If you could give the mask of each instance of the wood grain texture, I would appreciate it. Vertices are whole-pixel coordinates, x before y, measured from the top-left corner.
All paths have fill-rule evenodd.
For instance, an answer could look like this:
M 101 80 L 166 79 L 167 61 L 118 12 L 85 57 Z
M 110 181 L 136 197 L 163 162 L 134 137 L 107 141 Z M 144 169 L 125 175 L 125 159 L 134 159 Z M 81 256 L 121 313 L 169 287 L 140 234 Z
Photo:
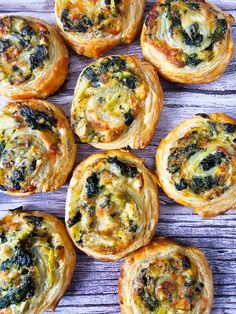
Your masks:
M 236 217 L 235 212 L 231 211 L 224 215 L 206 221 L 196 215 L 188 208 L 180 206 L 160 192 L 161 214 L 156 234 L 172 237 L 181 242 L 197 246 L 205 252 L 213 270 L 215 289 L 215 296 L 213 314 L 236 314 Z M 154 169 L 154 158 L 159 141 L 178 123 L 184 119 L 196 113 L 203 112 L 224 112 L 236 118 L 236 59 L 235 57 L 222 77 L 216 82 L 206 85 L 192 85 L 174 84 L 161 79 L 165 94 L 164 108 L 152 142 L 147 149 L 134 152 L 139 156 L 143 157 L 150 168 Z M 82 253 L 78 252 L 77 267 L 71 284 L 66 294 L 57 307 L 56 313 L 65 314 L 111 314 L 120 313 L 117 292 L 117 286 L 119 271 L 122 261 L 117 263 L 107 263 L 96 261 Z M 67 182 L 58 192 L 36 195 L 23 199 L 15 198 L 0 194 L 0 215 L 3 216 L 9 208 L 14 208 L 24 204 L 26 209 L 38 209 L 47 211 L 54 214 L 63 219 L 64 217 L 65 200 L 68 184 Z M 42 18 L 51 23 L 55 23 L 54 12 L 54 0 L 0 0 L 0 14 L 30 15 Z M 61 107 L 69 119 L 73 91 L 80 71 L 93 60 L 83 57 L 77 56 L 71 51 L 70 69 L 67 81 L 58 92 L 48 99 Z M 142 56 L 138 37 L 132 45 L 115 47 L 110 53 L 115 54 L 124 53 Z M 214 0 L 213 2 L 218 5 L 236 18 L 236 0 Z M 88 145 L 79 143 L 76 164 L 97 150 Z M 146 13 L 150 9 L 155 0 L 147 2 Z M 236 24 L 233 28 L 234 43 L 236 41 Z M 0 97 L 0 104 L 4 104 L 5 100 Z

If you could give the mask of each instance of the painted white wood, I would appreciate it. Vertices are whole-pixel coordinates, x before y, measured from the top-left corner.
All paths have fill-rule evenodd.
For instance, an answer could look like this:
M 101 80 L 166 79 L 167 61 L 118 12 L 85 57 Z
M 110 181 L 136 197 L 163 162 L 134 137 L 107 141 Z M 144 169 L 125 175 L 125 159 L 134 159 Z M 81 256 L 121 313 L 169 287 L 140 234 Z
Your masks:
M 213 314 L 236 314 L 236 217 L 235 212 L 231 211 L 224 215 L 208 220 L 201 219 L 188 208 L 180 206 L 166 196 L 160 190 L 160 197 L 161 213 L 156 235 L 169 236 L 181 242 L 197 246 L 204 251 L 212 267 L 215 286 L 215 297 Z M 161 79 L 165 96 L 163 111 L 152 141 L 147 149 L 135 151 L 137 155 L 145 159 L 145 163 L 154 170 L 155 166 L 154 159 L 158 143 L 177 123 L 194 114 L 201 112 L 224 112 L 236 118 L 236 57 L 223 75 L 217 82 L 204 85 L 192 85 L 174 84 Z M 61 300 L 55 313 L 62 314 L 113 314 L 120 313 L 119 308 L 117 284 L 119 275 L 119 271 L 122 261 L 115 263 L 98 262 L 78 251 L 78 258 L 76 270 L 70 286 L 66 294 Z M 68 181 L 58 192 L 36 195 L 21 199 L 0 194 L 0 216 L 4 215 L 8 209 L 24 205 L 26 209 L 35 209 L 44 210 L 54 214 L 63 219 L 66 193 L 68 185 Z M 0 14 L 30 15 L 41 18 L 51 23 L 55 23 L 53 0 L 0 0 Z M 78 56 L 71 52 L 70 69 L 67 81 L 58 92 L 48 99 L 60 107 L 69 118 L 73 92 L 78 76 L 82 69 L 92 61 L 86 57 Z M 142 56 L 138 37 L 135 42 L 128 46 L 118 46 L 109 53 L 114 54 L 124 53 Z M 236 18 L 236 0 L 215 0 L 211 2 L 218 5 Z M 76 164 L 97 150 L 87 144 L 78 144 Z M 147 1 L 146 14 L 156 0 Z M 236 42 L 236 24 L 233 28 L 234 41 Z M 4 104 L 6 100 L 0 97 L 0 104 Z

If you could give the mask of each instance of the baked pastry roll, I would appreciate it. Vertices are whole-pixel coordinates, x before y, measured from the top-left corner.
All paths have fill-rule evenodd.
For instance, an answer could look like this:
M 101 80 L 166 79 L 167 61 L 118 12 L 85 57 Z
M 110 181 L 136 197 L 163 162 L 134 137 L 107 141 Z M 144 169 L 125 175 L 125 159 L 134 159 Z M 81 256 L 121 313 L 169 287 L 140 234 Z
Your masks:
M 205 256 L 200 250 L 194 247 L 186 246 L 181 245 L 169 239 L 164 238 L 155 239 L 148 245 L 129 255 L 126 259 L 121 269 L 119 284 L 119 291 L 121 311 L 122 314 L 147 314 L 151 313 L 160 314 L 190 313 L 199 314 L 210 314 L 211 312 L 213 297 L 213 292 L 212 273 Z
M 11 212 L 0 220 L 0 279 L 1 283 L 0 298 L 0 313 L 9 314 L 39 314 L 46 310 L 54 310 L 67 288 L 69 284 L 75 268 L 76 258 L 74 247 L 69 237 L 63 224 L 55 216 L 41 212 L 23 212 L 20 210 Z
M 68 70 L 68 52 L 66 47 L 57 30 L 45 22 L 41 20 L 31 17 L 9 16 L 0 17 L 0 93 L 4 96 L 14 99 L 43 98 L 55 92 L 62 84 L 65 80 Z
M 76 53 L 84 55 L 88 57 L 97 58 L 105 53 L 115 46 L 121 43 L 128 44 L 132 42 L 140 29 L 146 0 L 75 0 L 55 0 L 55 11 L 57 23 L 67 43 L 74 49 Z
M 54 191 L 58 190 L 65 181 L 73 166 L 75 160 L 76 148 L 72 131 L 70 129 L 68 121 L 62 112 L 54 105 L 46 101 L 32 99 L 8 104 L 0 110 L 0 191 L 16 196 L 27 196 L 35 193 L 42 192 Z
M 184 121 L 169 133 L 165 139 L 161 141 L 156 156 L 156 164 L 159 183 L 167 195 L 179 203 L 191 207 L 198 214 L 203 217 L 212 217 L 224 212 L 229 209 L 235 207 L 236 201 L 236 120 L 222 113 L 214 113 L 212 114 L 199 114 Z
M 90 65 L 83 70 L 78 80 L 74 95 L 72 107 L 72 126 L 82 142 L 86 142 L 100 149 L 114 149 L 126 147 L 128 146 L 135 149 L 146 147 L 151 140 L 162 108 L 162 102 L 163 98 L 162 89 L 157 75 L 153 67 L 147 63 L 134 56 L 126 56 L 122 55 L 106 57 Z
M 159 0 L 150 12 L 144 24 L 141 37 L 141 43 L 144 57 L 151 62 L 166 79 L 176 82 L 185 83 L 207 83 L 217 80 L 225 70 L 233 56 L 233 42 L 231 34 L 231 26 L 235 19 L 230 15 L 225 13 L 215 6 L 204 0 Z
M 87 254 L 98 260 L 115 261 L 123 257 L 129 253 L 148 243 L 154 234 L 159 214 L 158 191 L 155 176 L 145 166 L 143 160 L 128 152 L 116 150 L 106 152 L 92 155 L 81 163 L 75 170 L 69 186 L 66 204 L 66 223 L 68 231 L 76 246 Z

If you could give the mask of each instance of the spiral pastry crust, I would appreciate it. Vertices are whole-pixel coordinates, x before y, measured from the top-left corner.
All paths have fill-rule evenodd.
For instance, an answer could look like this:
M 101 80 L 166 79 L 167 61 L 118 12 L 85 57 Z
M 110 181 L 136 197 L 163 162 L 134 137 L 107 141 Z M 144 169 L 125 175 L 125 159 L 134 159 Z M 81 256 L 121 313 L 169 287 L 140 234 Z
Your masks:
M 121 270 L 119 282 L 119 291 L 121 310 L 121 314 L 150 314 L 148 313 L 163 314 L 185 313 L 192 314 L 210 314 L 211 312 L 213 297 L 213 287 L 211 270 L 203 253 L 198 249 L 194 247 L 183 246 L 171 240 L 163 238 L 154 239 L 149 245 L 148 245 L 129 255 L 126 259 Z
M 97 58 L 115 46 L 121 43 L 129 44 L 133 41 L 140 28 L 146 0 L 75 0 L 55 0 L 55 10 L 57 23 L 65 39 L 72 48 L 78 53 L 88 57 Z
M 0 300 L 0 314 L 39 314 L 46 310 L 54 310 L 69 285 L 75 267 L 76 259 L 76 254 L 72 243 L 66 231 L 64 226 L 56 217 L 46 213 L 38 212 L 23 212 L 21 210 L 8 213 L 5 217 L 0 220 L 0 279 L 1 283 Z
M 223 12 L 217 7 L 204 0 L 159 0 L 150 12 L 144 24 L 141 39 L 142 50 L 145 58 L 151 62 L 166 79 L 176 82 L 185 83 L 207 83 L 218 79 L 225 70 L 229 63 L 233 55 L 233 42 L 231 34 L 231 26 L 234 21 L 232 16 Z
M 41 20 L 31 17 L 9 16 L 0 17 L 0 93 L 5 96 L 12 99 L 43 98 L 55 92 L 61 86 L 65 79 L 68 71 L 68 52 L 66 47 L 57 30 L 45 22 Z
M 179 203 L 190 207 L 202 217 L 212 217 L 224 212 L 229 209 L 235 207 L 236 191 L 236 121 L 227 115 L 220 113 L 207 114 L 199 114 L 184 121 L 169 133 L 167 137 L 161 142 L 157 151 L 156 160 L 157 172 L 160 185 L 168 195 Z
M 82 142 L 86 142 L 100 149 L 115 149 L 129 146 L 134 149 L 143 148 L 147 146 L 151 140 L 162 108 L 162 102 L 163 98 L 162 89 L 157 75 L 153 67 L 147 63 L 134 56 L 123 56 L 112 56 L 106 57 L 90 65 L 83 70 L 78 80 L 74 95 L 72 107 L 72 126 Z
M 17 196 L 27 196 L 35 193 L 42 192 L 54 191 L 58 190 L 65 181 L 73 166 L 75 160 L 76 148 L 72 131 L 70 129 L 68 121 L 62 112 L 57 107 L 46 101 L 38 100 L 26 100 L 14 103 L 10 103 L 0 110 L 0 191 Z
M 66 205 L 66 224 L 70 235 L 77 247 L 89 255 L 101 260 L 114 261 L 119 259 L 149 242 L 153 236 L 159 215 L 159 208 L 157 186 L 155 177 L 145 166 L 143 160 L 128 152 L 116 150 L 98 154 L 94 154 L 82 162 L 75 170 L 69 186 Z

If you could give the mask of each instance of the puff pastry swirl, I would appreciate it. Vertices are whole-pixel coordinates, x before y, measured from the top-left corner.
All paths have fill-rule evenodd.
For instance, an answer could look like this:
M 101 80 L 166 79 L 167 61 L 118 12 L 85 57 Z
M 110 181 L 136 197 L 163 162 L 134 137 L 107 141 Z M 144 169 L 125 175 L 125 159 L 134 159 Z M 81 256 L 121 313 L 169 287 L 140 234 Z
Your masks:
M 57 30 L 45 22 L 41 20 L 31 17 L 9 16 L 2 16 L 0 19 L 0 93 L 8 98 L 15 99 L 43 98 L 55 92 L 61 86 L 65 79 L 68 71 L 68 52 L 66 47 Z
M 146 147 L 150 142 L 156 126 L 162 107 L 162 102 L 163 98 L 162 89 L 157 75 L 153 67 L 147 63 L 134 56 L 128 56 L 122 55 L 106 57 L 90 65 L 83 70 L 78 80 L 74 95 L 71 114 L 72 116 L 72 126 L 82 142 L 86 142 L 100 149 L 114 149 L 126 147 L 128 146 L 135 149 Z
M 231 34 L 231 26 L 235 19 L 230 15 L 225 13 L 215 6 L 204 0 L 159 0 L 150 12 L 144 24 L 141 39 L 142 50 L 145 58 L 151 62 L 166 79 L 176 82 L 185 83 L 207 83 L 218 79 L 225 70 L 233 56 L 233 42 Z
M 156 154 L 156 165 L 159 182 L 165 193 L 179 203 L 190 207 L 202 217 L 212 217 L 224 212 L 229 209 L 235 207 L 236 201 L 236 120 L 222 113 L 215 113 L 211 114 L 199 114 L 184 121 L 169 133 L 165 139 L 161 141 Z
M 65 181 L 73 166 L 76 152 L 76 148 L 72 131 L 70 129 L 68 121 L 62 112 L 54 105 L 46 101 L 32 99 L 8 104 L 0 110 L 0 191 L 9 194 L 17 196 L 25 196 L 40 192 L 57 191 Z
M 69 0 L 55 0 L 55 10 L 57 23 L 65 39 L 72 48 L 79 54 L 94 58 L 98 58 L 115 46 L 121 43 L 129 44 L 133 41 L 140 28 L 146 0 L 70 0 Z
M 169 239 L 163 238 L 156 238 L 148 245 L 129 255 L 126 259 L 121 271 L 119 282 L 119 291 L 121 310 L 121 314 L 173 314 L 177 313 L 196 314 L 210 314 L 213 300 L 213 287 L 211 270 L 203 253 L 198 248 L 181 245 Z
M 69 237 L 63 224 L 54 216 L 46 213 L 38 212 L 23 212 L 21 210 L 8 213 L 5 217 L 0 220 L 0 279 L 1 283 L 0 300 L 0 314 L 39 314 L 48 309 L 53 311 L 69 285 L 75 267 L 76 257 L 74 247 Z
M 153 236 L 159 215 L 159 208 L 157 186 L 155 177 L 145 166 L 143 160 L 128 152 L 116 150 L 92 155 L 81 163 L 75 170 L 69 186 L 66 204 L 66 223 L 68 231 L 76 246 L 87 254 L 101 260 L 114 261 L 119 259 L 149 242 Z

